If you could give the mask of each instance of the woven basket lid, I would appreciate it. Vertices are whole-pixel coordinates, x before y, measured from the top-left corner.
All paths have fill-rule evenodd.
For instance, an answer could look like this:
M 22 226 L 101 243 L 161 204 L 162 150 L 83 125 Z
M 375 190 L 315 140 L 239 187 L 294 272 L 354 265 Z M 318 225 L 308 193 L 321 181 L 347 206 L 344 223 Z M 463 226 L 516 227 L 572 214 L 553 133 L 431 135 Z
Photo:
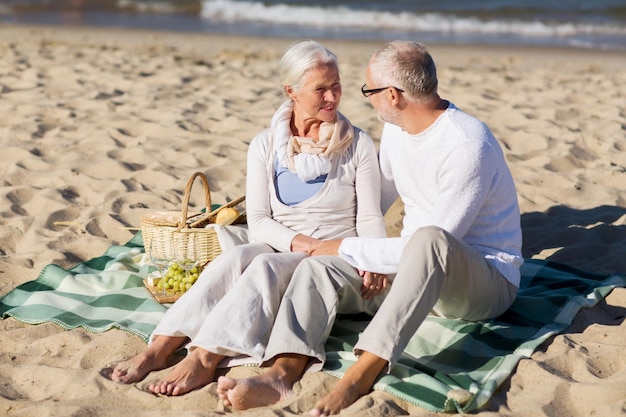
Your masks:
M 145 214 L 140 219 L 142 224 L 154 226 L 170 226 L 174 227 L 178 226 L 179 222 L 181 218 L 181 211 L 159 211 Z M 194 213 L 188 213 L 188 217 L 190 217 L 201 214 L 201 212 Z

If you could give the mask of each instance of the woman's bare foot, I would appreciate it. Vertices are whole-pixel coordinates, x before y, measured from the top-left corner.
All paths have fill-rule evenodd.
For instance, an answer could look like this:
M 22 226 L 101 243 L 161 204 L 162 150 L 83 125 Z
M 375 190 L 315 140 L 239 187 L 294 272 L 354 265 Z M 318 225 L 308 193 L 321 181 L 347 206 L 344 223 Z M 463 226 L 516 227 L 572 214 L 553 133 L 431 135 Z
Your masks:
M 222 375 L 218 380 L 217 392 L 219 397 L 226 406 L 230 406 L 237 410 L 244 410 L 252 408 L 271 405 L 290 397 L 292 393 L 292 386 L 289 384 L 285 384 L 283 380 L 265 374 L 243 379 L 233 379 Z
M 168 358 L 161 357 L 160 355 L 153 355 L 148 350 L 139 354 L 133 358 L 117 364 L 112 371 L 110 378 L 114 381 L 126 384 L 131 384 L 143 380 L 150 372 L 166 368 L 168 365 Z
M 155 383 L 149 386 L 149 390 L 156 394 L 162 394 L 170 396 L 176 396 L 183 395 L 198 388 L 203 387 L 214 381 L 215 372 L 219 363 L 224 357 L 196 347 L 190 351 L 188 355 L 179 363 L 175 367 L 166 377 Z
M 111 380 L 122 383 L 129 384 L 141 381 L 152 371 L 164 369 L 169 366 L 169 361 L 173 353 L 182 347 L 188 339 L 184 337 L 156 336 L 145 351 L 126 361 L 118 363 L 113 369 L 110 376 Z
M 218 380 L 217 392 L 219 397 L 226 406 L 231 406 L 237 410 L 241 410 L 274 404 L 279 401 L 288 398 L 292 395 L 292 387 L 302 376 L 310 358 L 299 354 L 283 354 L 276 357 L 273 364 L 264 374 L 245 379 L 234 379 L 222 376 Z

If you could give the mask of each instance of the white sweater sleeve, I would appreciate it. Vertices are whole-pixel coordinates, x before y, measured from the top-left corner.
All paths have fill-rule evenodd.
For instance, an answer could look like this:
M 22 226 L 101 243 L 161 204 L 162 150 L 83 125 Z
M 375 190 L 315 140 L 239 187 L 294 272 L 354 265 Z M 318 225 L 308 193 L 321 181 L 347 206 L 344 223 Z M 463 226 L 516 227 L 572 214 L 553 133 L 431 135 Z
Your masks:
M 298 233 L 273 219 L 271 205 L 269 187 L 273 183 L 273 179 L 269 177 L 268 163 L 272 163 L 268 159 L 272 153 L 267 140 L 263 140 L 265 136 L 261 133 L 251 141 L 247 156 L 246 199 L 247 218 L 250 240 L 252 242 L 264 242 L 282 252 L 288 252 L 291 248 L 291 242 Z
M 375 145 L 369 135 L 362 131 L 359 131 L 359 138 L 356 153 L 356 175 L 355 184 L 357 203 L 356 223 L 357 235 L 362 237 L 377 238 L 382 238 L 386 237 L 386 232 L 384 220 L 381 212 L 380 205 L 381 188 L 380 175 Z
M 339 255 L 351 265 L 361 270 L 372 272 L 387 274 L 392 274 L 396 273 L 399 265 L 403 249 L 409 237 L 396 237 L 392 238 L 379 239 L 357 238 L 344 238 L 339 249 Z

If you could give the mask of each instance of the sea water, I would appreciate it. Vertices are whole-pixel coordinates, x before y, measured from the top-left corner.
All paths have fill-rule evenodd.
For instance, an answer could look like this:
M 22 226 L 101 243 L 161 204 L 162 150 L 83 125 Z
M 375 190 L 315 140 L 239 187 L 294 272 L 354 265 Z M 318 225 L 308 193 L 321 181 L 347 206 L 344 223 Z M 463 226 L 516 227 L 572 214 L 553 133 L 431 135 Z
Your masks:
M 626 50 L 626 0 L 390 0 L 378 1 L 356 0 L 322 0 L 314 2 L 297 0 L 0 0 L 0 24 L 16 23 L 97 26 L 219 33 L 263 37 L 360 39 L 369 40 L 413 39 L 431 43 L 565 46 L 601 49 Z

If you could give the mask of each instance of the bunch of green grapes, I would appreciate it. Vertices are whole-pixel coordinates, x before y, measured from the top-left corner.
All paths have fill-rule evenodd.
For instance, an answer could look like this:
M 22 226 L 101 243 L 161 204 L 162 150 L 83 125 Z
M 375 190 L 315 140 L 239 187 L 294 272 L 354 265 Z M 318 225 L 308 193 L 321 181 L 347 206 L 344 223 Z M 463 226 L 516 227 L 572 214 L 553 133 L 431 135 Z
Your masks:
M 185 293 L 197 280 L 202 270 L 200 266 L 195 266 L 189 270 L 189 274 L 186 274 L 185 270 L 176 262 L 172 262 L 169 266 L 165 276 L 164 280 L 160 280 L 157 284 L 157 288 L 160 290 L 165 290 L 169 293 Z

